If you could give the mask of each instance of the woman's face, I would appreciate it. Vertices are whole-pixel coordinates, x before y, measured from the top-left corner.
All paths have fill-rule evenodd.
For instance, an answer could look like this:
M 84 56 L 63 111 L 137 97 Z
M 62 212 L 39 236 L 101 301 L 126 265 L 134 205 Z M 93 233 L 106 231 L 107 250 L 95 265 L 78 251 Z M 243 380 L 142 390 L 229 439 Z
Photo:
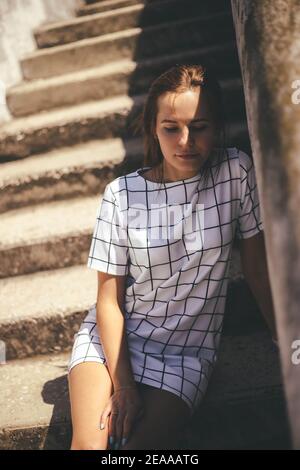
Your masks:
M 162 95 L 158 99 L 158 110 L 156 122 L 156 133 L 164 159 L 163 163 L 165 170 L 166 179 L 171 181 L 181 179 L 185 179 L 196 175 L 210 154 L 214 146 L 215 140 L 215 129 L 209 107 L 209 104 L 204 92 L 199 87 L 177 94 L 168 92 Z

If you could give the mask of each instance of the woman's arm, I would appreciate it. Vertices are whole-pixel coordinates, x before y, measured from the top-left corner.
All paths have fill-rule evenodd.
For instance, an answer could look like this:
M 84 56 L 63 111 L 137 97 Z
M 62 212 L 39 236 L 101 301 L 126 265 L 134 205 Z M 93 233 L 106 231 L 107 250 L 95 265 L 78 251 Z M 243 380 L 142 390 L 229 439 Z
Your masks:
M 109 371 L 113 383 L 114 389 L 121 387 L 130 385 L 135 386 L 134 378 L 129 355 L 125 325 L 124 308 L 124 300 L 126 276 L 108 274 L 98 271 L 98 289 L 96 313 L 98 330 Z
M 270 285 L 267 265 L 266 254 L 264 239 L 264 232 L 262 231 L 252 237 L 239 240 L 239 246 L 243 271 L 246 281 L 257 301 L 263 315 L 270 329 L 273 340 L 277 341 L 277 334 L 273 302 Z

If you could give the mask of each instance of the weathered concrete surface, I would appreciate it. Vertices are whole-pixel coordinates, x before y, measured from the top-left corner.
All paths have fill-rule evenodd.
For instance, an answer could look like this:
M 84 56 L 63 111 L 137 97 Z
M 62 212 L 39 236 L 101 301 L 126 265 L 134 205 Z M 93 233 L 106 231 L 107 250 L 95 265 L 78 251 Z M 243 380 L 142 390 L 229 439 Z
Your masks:
M 17 117 L 84 102 L 125 94 L 140 94 L 146 92 L 152 80 L 169 67 L 175 63 L 196 62 L 203 61 L 214 66 L 220 80 L 237 77 L 239 73 L 239 61 L 233 42 L 201 48 L 189 50 L 152 58 L 138 62 L 127 59 L 120 60 L 97 67 L 86 69 L 49 78 L 29 81 L 24 81 L 17 85 L 9 88 L 6 96 L 9 109 L 13 116 Z M 243 102 L 243 97 L 234 99 L 240 107 Z
M 293 437 L 293 447 L 300 450 L 300 365 L 292 363 L 293 342 L 300 339 L 300 288 L 300 220 L 299 215 L 300 195 L 300 104 L 295 91 L 295 81 L 300 79 L 300 4 L 298 0 L 231 0 L 245 92 L 249 128 L 258 182 L 258 186 L 265 228 L 269 271 L 274 300 L 279 338 L 285 388 Z
M 132 28 L 95 37 L 83 39 L 74 43 L 61 45 L 39 50 L 24 57 L 21 61 L 23 76 L 26 80 L 40 78 L 46 78 L 106 64 L 113 61 L 128 58 L 138 61 L 147 58 L 157 56 L 157 51 L 161 54 L 166 54 L 175 50 L 203 47 L 228 41 L 233 39 L 234 33 L 230 12 L 221 13 L 174 21 L 144 28 Z M 180 49 L 178 45 L 178 37 L 180 37 Z
M 1 159 L 13 159 L 47 151 L 52 149 L 70 145 L 70 146 L 93 139 L 103 139 L 115 137 L 130 138 L 128 125 L 140 109 L 145 99 L 145 95 L 139 95 L 132 98 L 126 95 L 83 103 L 26 117 L 18 118 L 0 127 L 0 149 Z
M 192 18 L 201 15 L 207 15 L 213 12 L 228 11 L 230 4 L 224 0 L 216 2 L 212 2 L 208 0 L 202 0 L 200 3 L 193 0 L 165 0 L 162 2 L 156 2 L 144 4 L 140 3 L 135 5 L 127 6 L 114 10 L 97 13 L 90 15 L 42 26 L 34 30 L 34 35 L 39 48 L 48 47 L 60 44 L 64 44 L 83 39 L 87 37 L 93 37 L 131 28 L 138 27 L 144 28 L 148 26 L 156 24 L 181 20 L 185 18 Z
M 79 197 L 63 201 L 54 201 L 10 211 L 2 214 L 0 232 L 1 236 L 0 249 L 1 268 L 0 273 L 1 278 L 29 273 L 47 269 L 54 269 L 84 263 L 91 240 L 91 229 L 95 223 L 96 211 L 102 197 L 96 196 Z
M 53 443 L 49 426 L 56 431 L 58 426 L 66 425 L 69 429 L 68 437 L 70 437 L 70 425 L 65 424 L 70 421 L 70 407 L 68 397 L 67 367 L 68 353 L 61 355 L 51 355 L 17 361 L 13 361 L 0 367 L 1 383 L 6 385 L 2 389 L 2 399 L 5 406 L 1 406 L 0 417 L 0 449 L 28 449 L 59 448 L 59 438 Z
M 89 269 L 84 264 L 67 268 L 41 272 L 28 275 L 0 280 L 1 289 L 0 300 L 0 337 L 6 344 L 6 350 L 7 360 L 29 357 L 38 354 L 53 353 L 68 350 L 72 347 L 74 335 L 78 330 L 81 322 L 87 313 L 90 306 L 95 302 L 97 294 L 97 274 L 95 270 Z
M 79 16 L 88 15 L 101 12 L 112 10 L 119 8 L 121 8 L 127 6 L 145 3 L 148 1 L 146 0 L 103 0 L 105 1 L 97 2 L 94 4 L 88 5 L 90 4 L 88 4 L 76 10 L 76 15 Z
M 143 155 L 143 145 L 141 139 L 124 140 L 119 138 L 105 140 L 97 139 L 85 143 L 59 149 L 55 149 L 43 154 L 33 155 L 27 158 L 1 164 L 0 185 L 1 196 L 0 201 L 0 213 L 14 209 L 50 201 L 67 199 L 73 197 L 101 194 L 106 184 L 114 178 L 131 171 L 142 165 Z

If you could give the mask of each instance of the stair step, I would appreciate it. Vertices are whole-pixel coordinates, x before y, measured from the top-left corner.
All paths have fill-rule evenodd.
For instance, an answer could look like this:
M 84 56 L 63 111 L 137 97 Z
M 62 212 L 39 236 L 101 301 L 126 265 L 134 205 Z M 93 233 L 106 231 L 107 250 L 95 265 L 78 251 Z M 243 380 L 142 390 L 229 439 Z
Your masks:
M 62 201 L 52 201 L 9 211 L 1 215 L 0 240 L 0 255 L 1 259 L 0 268 L 0 278 L 35 272 L 40 270 L 55 269 L 84 263 L 87 258 L 87 254 L 91 241 L 92 229 L 96 219 L 96 212 L 102 196 L 93 196 L 79 197 Z
M 248 447 L 253 441 L 256 445 L 267 436 L 270 442 L 278 440 L 288 447 L 287 418 L 282 404 L 283 398 L 278 353 L 274 348 L 270 339 L 266 333 L 261 332 L 247 337 L 230 338 L 224 336 L 221 341 L 219 359 L 205 397 L 191 424 L 186 431 L 187 448 L 192 449 L 219 448 Z M 69 449 L 71 440 L 70 402 L 68 390 L 67 369 L 70 352 L 57 354 L 47 354 L 9 362 L 1 367 L 2 389 L 2 398 L 5 403 L 0 412 L 0 449 Z
M 109 11 L 132 5 L 141 4 L 148 6 L 152 5 L 157 2 L 159 5 L 170 0 L 152 0 L 151 2 L 148 0 L 100 0 L 93 2 L 77 9 L 76 12 L 77 16 L 89 15 L 106 11 Z M 227 0 L 223 0 L 223 5 L 222 9 L 225 9 L 228 4 Z M 207 4 L 206 9 L 209 9 L 211 6 L 208 1 Z M 220 10 L 222 5 L 220 1 Z M 179 0 L 183 2 L 185 0 Z
M 38 354 L 46 354 L 50 352 L 69 351 L 74 340 L 74 335 L 77 331 L 81 322 L 91 306 L 95 303 L 97 294 L 97 278 L 96 271 L 87 268 L 86 264 L 60 269 L 40 272 L 12 278 L 0 279 L 1 288 L 0 299 L 1 308 L 0 313 L 0 339 L 6 343 L 6 356 L 8 361 L 12 359 L 29 357 Z
M 105 2 L 107 0 L 84 0 L 84 2 L 86 5 L 90 5 L 94 4 L 101 3 Z M 150 2 L 153 1 L 162 1 L 160 0 L 146 0 Z
M 115 137 L 131 138 L 138 134 L 134 133 L 133 123 L 141 111 L 147 95 L 120 95 L 102 100 L 95 100 L 73 105 L 14 119 L 4 124 L 0 129 L 0 161 L 7 161 L 65 146 L 73 145 L 93 139 L 103 139 Z M 245 119 L 245 112 L 241 79 L 233 79 L 221 82 L 223 89 L 226 116 L 232 121 Z
M 0 412 L 0 450 L 25 449 L 59 448 L 60 431 L 68 428 L 68 437 L 71 431 L 68 392 L 67 372 L 66 368 L 68 353 L 58 355 L 49 355 L 10 362 L 6 365 L 1 366 L 2 396 L 6 403 Z M 54 430 L 57 440 L 53 441 L 51 434 Z
M 101 36 L 107 34 L 116 32 L 140 26 L 140 19 L 143 15 L 143 11 L 145 7 L 143 4 L 137 4 L 135 5 L 122 7 L 111 11 L 107 11 L 61 21 L 53 22 L 38 27 L 33 30 L 33 34 L 37 45 L 39 49 L 72 43 L 83 39 Z M 155 24 L 155 19 L 152 19 L 152 24 Z M 156 18 L 156 22 L 159 22 L 159 18 Z
M 69 147 L 53 150 L 46 153 L 29 157 L 25 159 L 1 164 L 0 183 L 1 198 L 0 203 L 0 213 L 13 209 L 34 205 L 44 202 L 64 199 L 81 196 L 95 195 L 102 193 L 106 184 L 120 173 L 124 174 L 142 166 L 143 154 L 143 145 L 141 139 L 123 140 L 119 138 L 113 139 L 95 140 Z
M 107 0 L 84 0 L 84 3 L 87 5 L 97 4 L 99 3 L 103 3 Z M 146 0 L 150 2 L 153 1 L 153 2 L 156 1 L 162 1 L 160 0 Z
M 11 114 L 16 117 L 29 115 L 59 107 L 77 104 L 95 99 L 99 100 L 122 94 L 134 95 L 144 93 L 148 90 L 150 84 L 157 76 L 176 63 L 194 62 L 199 64 L 203 61 L 208 65 L 214 68 L 216 74 L 220 80 L 241 75 L 240 74 L 238 57 L 234 41 L 225 44 L 186 51 L 153 58 L 137 63 L 129 59 L 124 59 L 97 67 L 80 71 L 69 73 L 46 79 L 40 79 L 29 81 L 25 81 L 9 88 L 6 93 L 6 101 Z
M 39 50 L 28 55 L 20 61 L 24 79 L 28 80 L 40 78 L 47 78 L 101 65 L 121 59 L 128 58 L 137 62 L 143 59 L 157 56 L 157 50 L 163 55 L 175 51 L 191 49 L 227 42 L 234 39 L 234 30 L 231 14 L 226 12 L 177 21 L 170 22 L 144 28 L 132 28 L 103 35 L 99 37 L 82 39 L 72 43 Z M 180 36 L 180 43 L 177 42 Z
M 77 9 L 76 12 L 77 16 L 92 15 L 90 14 L 98 13 L 106 11 L 109 11 L 127 6 L 139 4 L 146 4 L 148 0 L 103 0 L 93 4 L 84 6 Z
M 143 28 L 161 23 L 181 20 L 185 18 L 193 18 L 200 15 L 218 12 L 219 14 L 224 4 L 224 11 L 229 10 L 227 1 L 227 9 L 225 1 L 216 3 L 208 1 L 196 2 L 193 0 L 165 0 L 161 3 L 156 2 L 148 4 L 139 3 L 135 5 L 125 6 L 115 10 L 102 12 L 61 21 L 40 26 L 34 30 L 34 37 L 39 48 L 51 47 L 61 44 L 65 44 L 88 38 L 124 30 L 137 27 Z
M 84 0 L 84 3 L 87 5 L 92 5 L 106 3 L 107 0 Z M 145 0 L 150 3 L 150 2 L 161 1 L 165 1 L 163 0 Z
M 96 100 L 81 104 L 40 113 L 27 117 L 17 118 L 3 125 L 0 129 L 0 148 L 1 160 L 18 158 L 69 145 L 73 145 L 93 139 L 102 139 L 116 137 L 128 138 L 128 128 L 129 114 L 132 120 L 136 112 L 140 110 L 145 99 L 144 95 L 131 97 L 123 95 L 103 100 Z

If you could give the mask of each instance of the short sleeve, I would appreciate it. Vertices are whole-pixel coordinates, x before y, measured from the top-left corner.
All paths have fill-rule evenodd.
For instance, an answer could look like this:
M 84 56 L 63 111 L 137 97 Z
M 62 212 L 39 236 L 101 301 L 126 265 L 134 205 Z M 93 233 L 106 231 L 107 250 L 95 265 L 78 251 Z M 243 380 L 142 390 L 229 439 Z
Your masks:
M 238 149 L 239 154 L 240 176 L 241 194 L 238 218 L 237 221 L 237 226 L 236 235 L 238 239 L 249 238 L 263 230 L 263 222 L 262 224 L 260 205 L 254 163 L 250 156 Z
M 90 248 L 87 265 L 90 268 L 100 271 L 112 274 L 121 275 L 127 274 L 128 255 L 127 230 L 123 225 L 120 210 L 111 188 L 110 182 L 105 189 L 102 200 L 97 212 L 95 225 Z

